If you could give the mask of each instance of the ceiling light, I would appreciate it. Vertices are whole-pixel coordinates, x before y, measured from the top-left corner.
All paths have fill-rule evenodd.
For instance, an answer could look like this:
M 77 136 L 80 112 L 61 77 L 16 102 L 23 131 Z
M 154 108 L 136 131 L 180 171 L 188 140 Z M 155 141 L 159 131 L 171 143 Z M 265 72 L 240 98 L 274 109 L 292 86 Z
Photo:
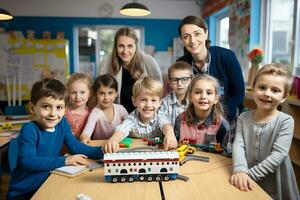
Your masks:
M 13 16 L 7 11 L 1 8 L 0 9 L 0 20 L 9 20 L 13 18 Z
M 129 3 L 125 5 L 121 8 L 120 12 L 122 15 L 131 16 L 145 16 L 150 14 L 151 12 L 145 5 L 135 2 L 131 2 L 133 3 Z

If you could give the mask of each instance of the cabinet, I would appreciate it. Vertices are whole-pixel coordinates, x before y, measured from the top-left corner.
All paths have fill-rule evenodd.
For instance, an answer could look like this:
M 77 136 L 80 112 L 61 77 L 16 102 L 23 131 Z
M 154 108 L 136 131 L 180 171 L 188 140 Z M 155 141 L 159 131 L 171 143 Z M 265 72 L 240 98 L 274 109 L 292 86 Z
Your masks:
M 293 165 L 294 170 L 298 185 L 298 188 L 300 188 L 300 125 L 299 127 L 300 121 L 300 100 L 293 96 L 291 98 L 290 96 L 282 106 L 282 111 L 290 115 L 294 118 L 295 124 L 294 131 L 294 135 L 289 154 Z
M 300 124 L 300 100 L 298 99 L 294 96 L 289 96 L 285 102 L 278 109 L 290 115 L 294 118 L 295 125 L 294 130 L 294 134 L 289 154 L 293 165 L 294 170 L 298 185 L 298 188 L 300 188 Z M 244 105 L 250 110 L 255 109 L 256 107 L 251 92 L 246 92 L 246 94 L 244 100 Z

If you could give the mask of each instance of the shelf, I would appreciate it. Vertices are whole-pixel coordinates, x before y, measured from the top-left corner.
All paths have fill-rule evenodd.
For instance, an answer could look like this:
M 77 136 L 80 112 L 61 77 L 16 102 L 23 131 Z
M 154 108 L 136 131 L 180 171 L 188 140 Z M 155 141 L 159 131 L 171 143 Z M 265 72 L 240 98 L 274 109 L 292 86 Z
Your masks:
M 300 161 L 298 160 L 291 160 L 292 163 L 297 166 L 300 167 Z
M 300 149 L 299 151 L 300 140 L 293 140 L 293 142 L 292 142 L 289 154 L 292 161 L 295 165 L 300 166 Z
M 295 96 L 289 96 L 286 101 L 287 103 L 295 106 L 299 106 L 300 108 L 300 99 L 299 99 Z
M 294 137 L 294 139 L 300 140 L 300 136 L 299 135 L 295 133 L 293 137 Z

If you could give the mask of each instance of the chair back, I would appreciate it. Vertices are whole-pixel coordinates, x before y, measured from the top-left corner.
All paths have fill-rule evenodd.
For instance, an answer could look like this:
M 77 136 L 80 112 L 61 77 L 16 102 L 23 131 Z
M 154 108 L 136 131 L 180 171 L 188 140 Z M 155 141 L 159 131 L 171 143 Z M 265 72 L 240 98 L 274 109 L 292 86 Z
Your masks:
M 17 163 L 18 146 L 18 137 L 16 138 L 12 138 L 9 143 L 8 150 L 8 154 L 9 168 L 11 174 L 12 172 L 16 167 Z
M 27 114 L 26 107 L 22 105 L 20 106 L 6 106 L 4 110 L 4 115 L 27 115 L 28 113 Z

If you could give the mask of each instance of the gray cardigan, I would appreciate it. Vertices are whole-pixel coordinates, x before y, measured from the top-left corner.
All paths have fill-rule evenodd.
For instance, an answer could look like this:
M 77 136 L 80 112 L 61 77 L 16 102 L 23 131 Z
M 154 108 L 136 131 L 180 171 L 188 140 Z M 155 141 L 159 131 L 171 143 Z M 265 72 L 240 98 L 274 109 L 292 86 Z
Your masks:
M 145 53 L 142 53 L 142 55 L 144 62 L 144 74 L 142 75 L 154 77 L 153 78 L 158 80 L 162 83 L 163 83 L 162 78 L 162 74 L 160 69 L 159 66 L 156 61 L 152 56 Z M 109 55 L 103 60 L 100 66 L 99 73 L 99 75 L 107 74 L 112 74 L 111 61 L 111 55 Z M 120 103 L 120 95 L 122 84 L 122 68 L 121 68 L 115 77 L 118 83 L 118 93 L 117 102 L 115 103 Z
M 294 121 L 292 117 L 282 112 L 281 112 L 269 122 L 265 123 L 259 123 L 255 122 L 252 116 L 254 111 L 243 113 L 238 117 L 236 132 L 233 145 L 233 172 L 246 172 L 254 180 L 274 199 L 300 199 L 297 185 L 293 169 L 289 155 L 289 151 L 293 137 L 294 125 Z

